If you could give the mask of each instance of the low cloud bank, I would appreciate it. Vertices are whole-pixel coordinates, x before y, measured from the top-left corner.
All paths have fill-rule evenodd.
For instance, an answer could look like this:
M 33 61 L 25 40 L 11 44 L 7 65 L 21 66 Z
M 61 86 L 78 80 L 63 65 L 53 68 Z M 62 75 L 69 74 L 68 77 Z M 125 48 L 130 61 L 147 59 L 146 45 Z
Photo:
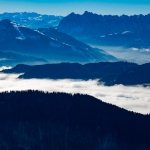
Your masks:
M 127 48 L 116 46 L 97 46 L 93 45 L 91 46 L 96 47 L 104 50 L 110 54 L 118 58 L 118 59 L 130 62 L 133 62 L 138 64 L 142 64 L 149 63 L 150 61 L 150 48 Z
M 30 90 L 30 89 L 34 90 L 38 90 L 52 92 L 60 92 L 73 93 L 71 94 L 78 93 L 91 95 L 105 102 L 113 104 L 131 111 L 133 111 L 145 114 L 150 113 L 150 85 L 149 87 L 137 86 L 129 86 L 117 85 L 111 86 L 109 87 L 99 83 L 98 82 L 97 80 L 90 80 L 86 81 L 78 80 L 68 80 L 70 79 L 64 80 L 60 80 L 40 79 L 17 79 L 18 75 L 16 74 L 10 74 L 12 75 L 0 73 L 0 92 L 7 91 L 13 91 Z

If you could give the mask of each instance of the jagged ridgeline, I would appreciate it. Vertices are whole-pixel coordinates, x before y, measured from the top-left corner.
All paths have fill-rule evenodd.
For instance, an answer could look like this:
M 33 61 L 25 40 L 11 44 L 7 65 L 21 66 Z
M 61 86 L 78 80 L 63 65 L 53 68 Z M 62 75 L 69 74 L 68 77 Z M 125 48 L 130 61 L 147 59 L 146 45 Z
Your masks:
M 85 42 L 98 45 L 117 46 L 132 47 L 145 48 L 150 47 L 150 25 L 149 27 L 150 21 L 150 14 L 146 15 L 136 15 L 130 16 L 124 15 L 120 16 L 116 15 L 100 15 L 91 13 L 86 11 L 85 13 L 81 15 L 73 13 L 63 18 L 60 22 L 58 28 L 58 30 L 71 35 Z
M 90 96 L 84 95 L 70 95 L 62 93 L 51 93 L 51 94 L 35 91 L 28 91 L 24 92 L 6 92 L 0 94 L 0 149 L 3 150 L 78 150 L 146 150 L 150 150 L 150 117 L 138 114 L 133 113 L 109 104 L 107 104 L 94 98 Z

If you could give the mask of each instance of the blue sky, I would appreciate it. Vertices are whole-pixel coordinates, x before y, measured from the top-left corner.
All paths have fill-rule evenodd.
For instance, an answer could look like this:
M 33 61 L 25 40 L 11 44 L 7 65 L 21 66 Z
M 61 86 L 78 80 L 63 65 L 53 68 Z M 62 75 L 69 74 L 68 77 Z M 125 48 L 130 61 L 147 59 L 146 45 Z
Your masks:
M 150 13 L 150 0 L 0 0 L 0 12 L 15 12 L 19 11 L 20 12 L 25 11 L 34 12 L 38 12 L 44 14 L 64 15 L 66 15 L 70 13 L 71 12 L 82 13 L 85 11 L 89 11 L 94 12 L 100 14 L 119 14 L 117 15 L 126 14 L 130 15 L 135 14 L 145 14 Z

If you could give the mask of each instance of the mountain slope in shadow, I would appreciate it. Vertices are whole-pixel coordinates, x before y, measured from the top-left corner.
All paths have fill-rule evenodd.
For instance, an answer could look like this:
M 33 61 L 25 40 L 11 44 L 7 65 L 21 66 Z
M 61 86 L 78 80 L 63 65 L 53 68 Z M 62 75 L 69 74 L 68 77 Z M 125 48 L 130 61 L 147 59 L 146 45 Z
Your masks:
M 35 91 L 26 91 L 22 92 L 0 93 L 0 140 L 0 150 L 7 150 L 47 150 L 51 149 L 52 150 L 60 149 L 65 150 L 77 150 L 75 149 L 84 150 L 82 149 L 91 150 L 98 150 L 96 149 L 105 150 L 149 150 L 150 148 L 150 136 L 150 117 L 130 112 L 112 105 L 105 103 L 90 96 L 84 95 L 70 95 L 62 93 L 51 93 L 51 94 Z
M 44 33 L 37 30 L 32 29 L 22 26 L 19 25 L 9 20 L 3 20 L 1 21 L 0 22 L 0 51 L 5 52 L 14 52 L 18 53 L 46 59 L 50 62 L 67 62 L 65 61 L 74 62 L 87 62 L 108 61 L 116 61 L 118 60 L 114 57 L 106 53 L 102 50 L 93 48 L 81 42 L 76 40 L 70 36 L 64 35 L 64 33 L 61 33 L 55 30 L 47 30 L 56 33 L 51 36 L 49 36 L 44 30 Z M 59 36 L 65 36 L 60 40 L 55 38 L 55 34 Z M 69 38 L 66 40 L 72 41 L 74 42 L 70 42 L 70 44 L 66 43 L 66 41 L 65 37 Z

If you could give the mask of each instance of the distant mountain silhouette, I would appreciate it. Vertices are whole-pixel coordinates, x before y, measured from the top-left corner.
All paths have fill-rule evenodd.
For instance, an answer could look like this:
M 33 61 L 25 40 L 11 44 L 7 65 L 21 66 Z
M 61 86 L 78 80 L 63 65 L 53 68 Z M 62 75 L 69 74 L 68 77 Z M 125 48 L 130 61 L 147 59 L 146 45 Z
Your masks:
M 54 64 L 38 65 L 34 66 L 22 65 L 18 65 L 15 67 L 11 69 L 5 70 L 2 72 L 9 73 L 25 73 L 19 77 L 22 78 L 29 79 L 34 78 L 40 78 L 61 79 L 81 79 L 85 80 L 94 79 L 98 79 L 103 82 L 107 85 L 121 84 L 128 85 L 149 84 L 150 84 L 150 63 L 141 65 L 133 64 L 135 63 L 120 62 L 112 63 L 106 62 L 103 62 L 99 63 L 94 63 L 82 65 L 77 63 L 66 63 Z
M 40 28 L 45 28 L 54 27 L 55 29 L 56 25 L 57 27 L 60 21 L 63 17 L 59 16 L 49 15 L 44 15 L 32 12 L 33 13 L 27 12 L 20 12 L 10 13 L 6 12 L 8 13 L 1 13 L 0 16 L 0 20 L 8 19 L 21 25 L 22 26 L 26 26 L 26 27 L 35 29 Z
M 67 150 L 99 150 L 149 150 L 150 148 L 150 127 L 150 117 L 130 112 L 112 105 L 105 103 L 90 96 L 84 95 L 70 95 L 62 93 L 51 93 L 51 94 L 35 91 L 28 91 L 22 92 L 0 93 L 0 140 L 0 149 L 3 150 L 50 150 L 48 149 L 54 150 L 58 149 Z
M 50 62 L 87 62 L 108 61 L 114 61 L 118 60 L 114 57 L 106 53 L 102 50 L 92 48 L 89 46 L 78 41 L 71 37 L 64 34 L 51 29 L 44 30 L 44 33 L 39 31 L 40 30 L 34 30 L 26 27 L 20 26 L 19 25 L 14 23 L 9 20 L 4 20 L 0 21 L 0 51 L 5 52 L 13 52 L 32 56 L 40 58 L 44 58 Z M 52 35 L 49 36 L 50 32 L 53 32 Z M 55 38 L 58 37 L 63 36 L 61 38 L 57 39 Z M 68 42 L 66 41 L 70 41 L 70 43 Z M 66 37 L 67 39 L 64 38 Z M 61 39 L 60 41 L 58 40 Z
M 150 21 L 150 14 L 146 15 L 138 15 L 128 16 L 124 15 L 120 16 L 114 15 L 116 16 L 108 15 L 99 15 L 91 13 L 86 11 L 85 13 L 81 15 L 73 13 L 63 18 L 60 22 L 58 28 L 58 30 L 73 36 L 85 42 L 98 45 L 116 46 L 135 47 L 141 48 L 146 47 L 150 47 L 150 25 L 149 27 Z

